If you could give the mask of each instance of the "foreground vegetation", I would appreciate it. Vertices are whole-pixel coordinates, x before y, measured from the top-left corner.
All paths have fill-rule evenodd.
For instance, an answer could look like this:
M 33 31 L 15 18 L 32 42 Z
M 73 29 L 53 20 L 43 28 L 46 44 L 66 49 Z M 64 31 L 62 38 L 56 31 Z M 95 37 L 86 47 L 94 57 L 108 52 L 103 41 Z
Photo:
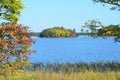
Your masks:
M 76 72 L 69 73 L 63 74 L 65 73 L 51 73 L 43 71 L 35 71 L 37 72 L 25 73 L 24 75 L 12 76 L 4 77 L 0 77 L 0 80 L 120 80 L 120 72 L 103 72 L 105 73 L 99 72 L 91 72 L 93 71 L 80 72 L 76 73 Z
M 108 62 L 106 63 L 99 62 L 95 63 L 72 63 L 74 64 L 70 63 L 64 63 L 66 64 L 62 63 L 58 64 L 58 63 L 51 64 L 35 63 L 31 65 L 33 66 L 28 67 L 24 67 L 24 70 L 18 70 L 20 71 L 15 70 L 17 71 L 10 70 L 10 68 L 6 70 L 6 72 L 7 74 L 3 76 L 4 75 L 0 75 L 0 80 L 120 80 L 120 63 L 118 62 Z

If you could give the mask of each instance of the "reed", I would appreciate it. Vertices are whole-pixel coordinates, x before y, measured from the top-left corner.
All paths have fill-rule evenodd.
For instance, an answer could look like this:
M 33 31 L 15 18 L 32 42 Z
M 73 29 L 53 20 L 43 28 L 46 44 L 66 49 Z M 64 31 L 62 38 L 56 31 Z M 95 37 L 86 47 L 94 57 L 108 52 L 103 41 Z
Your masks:
M 31 67 L 26 67 L 25 70 L 32 71 L 44 70 L 48 72 L 60 72 L 64 73 L 79 72 L 91 71 L 96 72 L 101 72 L 116 71 L 120 71 L 120 62 L 105 62 L 107 63 L 99 62 L 95 62 L 93 63 L 54 63 L 50 64 L 38 63 L 33 63 Z
M 90 71 L 82 72 L 74 73 L 76 72 L 68 73 L 63 74 L 65 73 L 54 73 L 56 72 L 51 73 L 43 71 L 35 71 L 37 72 L 26 73 L 23 75 L 15 76 L 1 77 L 0 76 L 0 80 L 120 80 L 120 72 L 94 72 Z
M 109 62 L 105 63 L 101 62 L 96 62 L 98 63 L 72 63 L 74 64 L 70 63 L 63 63 L 59 64 L 59 63 L 46 64 L 40 63 L 35 63 L 31 65 L 33 66 L 29 67 L 23 67 L 24 70 L 17 71 L 8 69 L 6 71 L 6 76 L 0 75 L 0 80 L 120 80 L 120 63 L 118 62 Z M 3 70 L 2 68 L 1 70 Z M 11 73 L 12 72 L 14 73 Z M 18 73 L 15 73 L 16 72 Z

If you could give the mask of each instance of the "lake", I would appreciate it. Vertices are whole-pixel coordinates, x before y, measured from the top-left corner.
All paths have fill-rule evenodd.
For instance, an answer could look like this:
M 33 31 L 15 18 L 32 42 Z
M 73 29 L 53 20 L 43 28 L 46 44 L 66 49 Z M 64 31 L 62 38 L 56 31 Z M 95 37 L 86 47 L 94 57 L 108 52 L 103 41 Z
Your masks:
M 115 61 L 120 62 L 120 43 L 115 43 L 113 37 L 105 39 L 99 38 L 94 39 L 90 37 L 84 36 L 79 36 L 81 37 L 71 38 L 45 38 L 31 37 L 36 40 L 36 43 L 31 46 L 32 51 L 33 50 L 36 50 L 37 52 L 30 55 L 30 59 L 29 61 L 33 63 L 39 62 L 48 63 L 65 63 L 70 62 L 68 63 L 81 62 L 101 62 Z

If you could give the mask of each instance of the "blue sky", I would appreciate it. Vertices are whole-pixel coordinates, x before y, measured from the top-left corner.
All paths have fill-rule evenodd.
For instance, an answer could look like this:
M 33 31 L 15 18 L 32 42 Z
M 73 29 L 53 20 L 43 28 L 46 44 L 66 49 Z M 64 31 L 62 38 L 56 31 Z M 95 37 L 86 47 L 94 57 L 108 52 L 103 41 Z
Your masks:
M 19 22 L 21 24 L 23 24 L 29 26 L 31 30 L 35 31 L 36 32 L 40 32 L 44 29 L 53 27 L 58 26 L 62 26 L 66 28 L 71 29 L 75 28 L 78 33 L 80 31 L 80 27 L 88 20 L 93 19 L 98 19 L 104 24 L 102 25 L 116 24 L 120 24 L 120 11 L 112 11 L 108 8 L 112 7 L 108 5 L 104 6 L 101 5 L 103 4 L 96 3 L 98 4 L 93 4 L 95 3 L 91 1 L 93 0 L 22 0 L 25 7 L 22 11 L 21 16 Z

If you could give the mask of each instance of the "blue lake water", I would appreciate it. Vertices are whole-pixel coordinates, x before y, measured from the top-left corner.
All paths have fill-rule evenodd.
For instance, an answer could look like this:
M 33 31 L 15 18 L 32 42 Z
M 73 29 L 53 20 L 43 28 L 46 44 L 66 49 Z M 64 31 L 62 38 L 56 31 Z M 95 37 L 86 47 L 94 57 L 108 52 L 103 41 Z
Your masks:
M 36 43 L 32 45 L 31 49 L 34 50 L 38 51 L 37 52 L 30 55 L 30 58 L 32 58 L 28 61 L 32 62 L 36 62 L 51 63 L 67 63 L 67 62 L 71 63 L 76 62 L 98 62 L 100 61 L 104 62 L 111 61 L 115 61 L 120 62 L 120 43 L 115 43 L 113 38 L 112 37 L 107 39 L 98 38 L 94 39 L 90 37 L 82 36 L 79 37 L 75 38 L 42 38 L 34 37 L 32 38 L 36 40 Z

